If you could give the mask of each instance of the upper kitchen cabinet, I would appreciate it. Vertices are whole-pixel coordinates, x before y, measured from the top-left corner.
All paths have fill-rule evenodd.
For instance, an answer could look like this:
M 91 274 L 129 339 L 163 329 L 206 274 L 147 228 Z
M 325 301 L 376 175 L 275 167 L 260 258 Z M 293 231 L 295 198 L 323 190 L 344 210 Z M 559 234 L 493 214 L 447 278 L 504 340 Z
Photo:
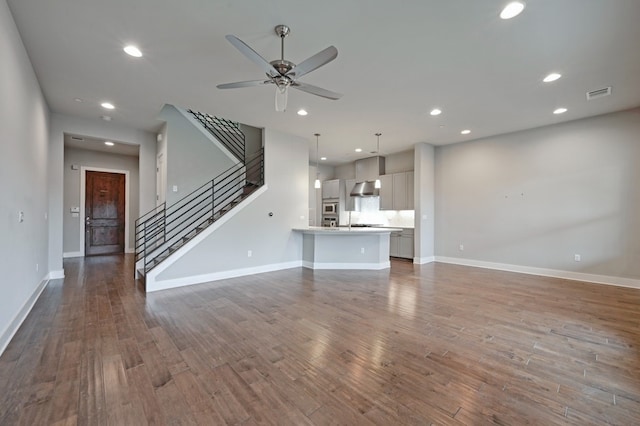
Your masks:
M 409 172 L 393 174 L 393 204 L 394 210 L 414 210 L 414 171 Z
M 334 179 L 332 180 L 328 180 L 323 182 L 322 187 L 322 199 L 340 199 L 340 179 Z
M 414 210 L 414 171 L 385 175 L 381 176 L 380 201 L 380 210 Z
M 352 190 L 356 183 L 356 179 L 347 179 L 343 182 L 345 182 L 345 211 L 356 211 L 356 205 L 355 201 L 356 197 L 352 197 L 350 194 Z
M 388 175 L 383 175 L 379 177 L 381 182 L 381 187 L 379 190 L 379 210 L 394 210 L 393 199 L 393 174 Z

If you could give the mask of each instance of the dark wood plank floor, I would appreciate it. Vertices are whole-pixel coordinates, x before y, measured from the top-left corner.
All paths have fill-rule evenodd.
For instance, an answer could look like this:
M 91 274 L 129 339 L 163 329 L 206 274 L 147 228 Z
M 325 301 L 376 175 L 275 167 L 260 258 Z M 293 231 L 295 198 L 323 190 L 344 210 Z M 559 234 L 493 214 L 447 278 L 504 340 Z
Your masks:
M 0 424 L 56 425 L 213 424 L 346 424 L 443 424 L 464 425 L 493 424 L 601 424 L 640 425 L 640 291 L 636 290 L 443 264 L 416 265 L 394 260 L 390 271 L 315 271 L 295 269 L 223 281 L 146 295 L 132 279 L 132 258 L 128 255 L 65 260 L 66 279 L 51 282 L 0 359 Z

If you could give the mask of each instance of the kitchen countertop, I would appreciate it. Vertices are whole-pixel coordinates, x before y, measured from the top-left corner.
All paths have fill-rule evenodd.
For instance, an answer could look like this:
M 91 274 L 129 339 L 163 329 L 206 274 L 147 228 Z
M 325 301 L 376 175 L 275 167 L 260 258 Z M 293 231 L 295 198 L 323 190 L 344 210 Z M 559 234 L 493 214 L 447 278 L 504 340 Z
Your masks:
M 351 234 L 355 235 L 360 234 L 377 234 L 394 232 L 398 232 L 402 231 L 402 228 L 378 227 L 354 227 L 350 228 L 346 227 L 322 227 L 310 226 L 305 228 L 293 228 L 293 231 L 312 234 L 326 234 L 347 235 Z

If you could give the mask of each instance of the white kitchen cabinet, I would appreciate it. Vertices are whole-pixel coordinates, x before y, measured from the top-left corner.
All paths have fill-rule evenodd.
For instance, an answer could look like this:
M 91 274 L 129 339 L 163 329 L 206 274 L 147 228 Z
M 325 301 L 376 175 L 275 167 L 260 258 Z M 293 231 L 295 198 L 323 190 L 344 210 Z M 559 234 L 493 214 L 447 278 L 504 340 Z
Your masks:
M 332 180 L 327 180 L 322 183 L 322 199 L 340 199 L 340 179 L 334 179 Z
M 396 173 L 392 175 L 393 177 L 393 210 L 406 210 L 407 200 L 407 194 L 406 173 Z
M 399 257 L 399 248 L 400 232 L 392 232 L 390 235 L 390 256 L 397 257 Z
M 356 211 L 356 202 L 355 204 L 356 197 L 350 196 L 351 191 L 356 183 L 356 179 L 347 179 L 343 182 L 345 182 L 345 211 Z
M 401 232 L 394 232 L 390 234 L 390 256 L 409 259 L 413 259 L 414 255 L 414 229 L 410 228 L 403 228 Z
M 399 239 L 399 253 L 398 257 L 410 259 L 413 259 L 414 255 L 414 233 L 413 229 L 403 229 Z
M 411 171 L 406 173 L 406 191 L 407 197 L 406 210 L 414 210 L 414 173 L 415 172 Z
M 379 210 L 393 210 L 393 175 L 389 174 L 390 175 L 381 175 L 380 178 L 381 183 L 381 187 L 379 191 Z
M 410 171 L 380 176 L 381 181 L 380 198 L 380 210 L 414 210 L 414 172 Z

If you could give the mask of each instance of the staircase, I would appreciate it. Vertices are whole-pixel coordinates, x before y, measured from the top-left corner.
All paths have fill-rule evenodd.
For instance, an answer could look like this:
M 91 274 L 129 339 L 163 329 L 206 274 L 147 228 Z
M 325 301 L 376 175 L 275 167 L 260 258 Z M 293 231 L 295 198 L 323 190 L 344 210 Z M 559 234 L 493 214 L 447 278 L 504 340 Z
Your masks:
M 262 148 L 248 155 L 245 151 L 245 137 L 238 124 L 224 119 L 189 110 L 192 115 L 221 143 L 238 159 L 237 163 L 180 200 L 168 206 L 164 202 L 135 221 L 135 242 L 136 276 L 144 276 L 157 266 L 240 203 L 264 184 L 264 152 Z

